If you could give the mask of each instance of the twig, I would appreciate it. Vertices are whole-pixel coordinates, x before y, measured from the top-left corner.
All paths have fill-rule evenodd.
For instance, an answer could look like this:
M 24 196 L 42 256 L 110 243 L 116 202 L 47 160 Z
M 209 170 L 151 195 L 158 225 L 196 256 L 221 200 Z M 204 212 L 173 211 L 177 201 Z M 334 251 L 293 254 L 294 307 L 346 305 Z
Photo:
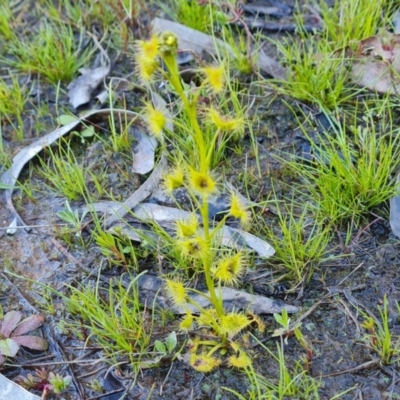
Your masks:
M 380 361 L 379 359 L 374 359 L 374 360 L 364 363 L 355 367 L 351 368 L 325 375 L 321 375 L 320 377 L 322 378 L 326 378 L 330 377 L 337 376 L 348 373 L 352 373 L 361 370 L 367 369 L 373 366 L 378 365 L 379 365 Z
M 351 275 L 356 271 L 362 266 L 363 266 L 363 262 L 362 262 L 354 269 L 345 277 L 335 286 L 341 286 L 349 277 Z
M 53 238 L 51 238 L 52 243 L 56 246 L 59 251 L 67 257 L 70 261 L 78 266 L 82 267 L 82 263 L 67 251 L 67 249 L 63 246 L 62 246 L 60 242 Z
M 173 362 L 172 362 L 167 374 L 165 378 L 161 384 L 160 387 L 160 396 L 162 396 L 163 388 L 167 381 L 172 371 L 174 364 Z

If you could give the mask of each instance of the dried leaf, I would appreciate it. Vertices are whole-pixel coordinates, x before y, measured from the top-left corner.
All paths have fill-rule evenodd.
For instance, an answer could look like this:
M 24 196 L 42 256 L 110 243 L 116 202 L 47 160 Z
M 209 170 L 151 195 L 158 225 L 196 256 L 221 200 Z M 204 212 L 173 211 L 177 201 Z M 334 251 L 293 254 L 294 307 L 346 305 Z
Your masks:
M 22 313 L 18 311 L 10 311 L 4 316 L 0 329 L 0 333 L 3 337 L 8 338 L 13 330 L 14 330 L 20 321 L 22 317 Z
M 390 200 L 390 226 L 394 235 L 397 237 L 400 237 L 400 195 L 399 195 L 392 197 Z M 400 174 L 397 175 L 396 183 L 397 187 L 400 183 Z
M 14 357 L 17 353 L 19 349 L 18 345 L 13 339 L 7 338 L 8 339 L 0 340 L 0 353 L 5 356 L 10 357 Z
M 33 315 L 29 317 L 20 322 L 16 328 L 12 333 L 12 336 L 18 336 L 34 330 L 43 325 L 44 321 L 44 317 L 40 315 Z
M 18 336 L 12 337 L 12 340 L 20 345 L 21 345 L 34 350 L 45 350 L 48 348 L 48 344 L 46 340 L 41 337 L 37 336 L 31 336 L 26 335 L 24 336 Z
M 383 93 L 400 93 L 400 35 L 388 33 L 384 35 L 370 37 L 359 42 L 356 50 L 346 49 L 346 56 L 354 61 L 350 73 L 350 78 L 356 84 L 363 87 Z
M 11 235 L 10 236 L 14 235 L 17 231 L 18 222 L 17 218 L 14 218 L 9 225 L 6 231 L 7 235 Z
M 135 142 L 132 149 L 133 154 L 132 171 L 139 174 L 145 174 L 151 171 L 154 167 L 155 151 L 157 147 L 157 141 L 155 138 L 144 133 L 140 129 L 135 129 L 134 132 Z
M 89 68 L 82 68 L 78 71 L 82 74 L 68 85 L 68 94 L 69 100 L 72 106 L 76 109 L 80 106 L 87 103 L 91 100 L 92 93 L 107 76 L 110 72 L 110 65 L 104 66 L 93 69 Z
M 102 110 L 96 110 L 88 112 L 87 114 L 70 123 L 55 130 L 27 146 L 22 149 L 14 156 L 12 166 L 1 176 L 0 183 L 14 187 L 21 171 L 27 162 L 36 156 L 44 148 L 50 145 L 61 137 L 67 134 L 77 127 L 81 122 L 86 120 L 95 115 L 108 115 L 111 113 L 125 117 L 137 118 L 139 122 L 143 122 L 140 115 L 135 112 L 121 109 L 104 109 Z M 12 194 L 14 189 L 12 188 L 4 191 L 4 197 L 7 208 L 12 214 L 13 218 L 17 218 L 19 224 L 23 226 L 25 225 L 15 208 L 12 201 Z

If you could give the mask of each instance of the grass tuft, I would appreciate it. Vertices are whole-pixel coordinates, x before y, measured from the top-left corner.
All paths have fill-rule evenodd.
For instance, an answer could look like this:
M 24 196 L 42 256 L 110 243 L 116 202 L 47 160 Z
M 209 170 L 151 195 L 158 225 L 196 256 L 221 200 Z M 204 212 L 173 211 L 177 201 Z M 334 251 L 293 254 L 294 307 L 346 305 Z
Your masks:
M 81 50 L 82 33 L 80 36 L 80 43 L 76 43 L 75 37 L 75 33 L 71 27 L 62 23 L 50 22 L 43 22 L 39 27 L 37 32 L 34 32 L 30 41 L 22 41 L 16 37 L 11 40 L 8 45 L 8 52 L 14 59 L 3 58 L 3 61 L 20 70 L 42 75 L 47 78 L 50 82 L 55 84 L 59 81 L 64 81 L 68 82 L 73 79 L 79 68 L 87 64 L 90 56 L 90 49 Z

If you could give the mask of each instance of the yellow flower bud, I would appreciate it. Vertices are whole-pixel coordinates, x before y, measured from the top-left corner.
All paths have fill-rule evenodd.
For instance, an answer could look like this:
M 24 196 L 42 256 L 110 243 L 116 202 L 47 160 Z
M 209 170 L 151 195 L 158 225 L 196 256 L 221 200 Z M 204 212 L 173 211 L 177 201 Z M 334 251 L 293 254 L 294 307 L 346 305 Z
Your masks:
M 221 364 L 221 360 L 215 358 L 211 356 L 208 356 L 204 354 L 202 355 L 193 354 L 190 358 L 190 365 L 195 369 L 200 372 L 209 372 Z
M 218 66 L 220 67 L 213 66 L 207 67 L 202 69 L 203 74 L 204 72 L 205 77 L 211 88 L 215 93 L 219 93 L 220 92 L 224 89 L 225 85 L 225 69 L 223 65 Z
M 166 291 L 168 298 L 172 301 L 175 306 L 181 306 L 186 304 L 187 300 L 187 291 L 182 281 L 176 280 L 166 279 L 165 281 L 166 287 Z
M 235 355 L 230 357 L 228 361 L 228 364 L 233 367 L 241 369 L 247 368 L 247 367 L 251 366 L 251 359 L 245 352 L 241 351 L 239 351 L 239 355 Z
M 155 109 L 150 103 L 146 103 L 146 111 L 145 118 L 146 118 L 150 133 L 160 140 L 162 137 L 162 132 L 166 125 L 167 119 L 161 110 Z
M 159 37 L 159 51 L 161 55 L 162 56 L 171 55 L 175 55 L 177 51 L 178 47 L 178 37 L 173 33 L 168 31 L 164 31 Z
M 202 195 L 208 195 L 214 193 L 216 190 L 216 183 L 211 177 L 208 173 L 203 173 L 192 169 L 190 172 L 189 184 L 190 188 Z
M 231 285 L 236 285 L 240 276 L 244 273 L 246 265 L 246 261 L 242 252 L 239 252 L 234 255 L 229 255 L 221 258 L 213 269 L 212 271 L 215 278 L 226 284 Z

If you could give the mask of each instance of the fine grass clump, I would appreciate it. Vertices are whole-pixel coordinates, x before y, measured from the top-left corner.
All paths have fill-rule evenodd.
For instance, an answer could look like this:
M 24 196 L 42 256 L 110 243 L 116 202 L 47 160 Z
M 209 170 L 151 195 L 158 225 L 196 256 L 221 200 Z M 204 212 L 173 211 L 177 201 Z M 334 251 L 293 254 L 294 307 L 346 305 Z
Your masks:
M 277 378 L 267 377 L 256 372 L 252 366 L 245 369 L 249 384 L 249 388 L 246 393 L 240 393 L 230 388 L 224 387 L 224 390 L 234 395 L 238 400 L 273 400 L 296 399 L 309 400 L 307 399 L 319 400 L 320 398 L 318 391 L 321 386 L 321 382 L 319 380 L 309 376 L 304 360 L 296 360 L 293 366 L 292 361 L 289 368 L 284 352 L 285 345 L 281 339 L 281 343 L 276 346 L 277 349 L 276 354 L 260 342 L 261 349 L 270 355 L 270 363 L 276 364 L 279 376 Z
M 288 71 L 287 80 L 277 81 L 275 87 L 277 91 L 294 98 L 316 104 L 323 109 L 332 110 L 344 103 L 362 89 L 355 89 L 349 84 L 348 79 L 352 61 L 345 56 L 345 51 L 347 46 L 357 45 L 357 41 L 377 34 L 380 28 L 385 29 L 388 25 L 394 2 L 383 0 L 374 2 L 367 0 L 350 0 L 345 2 L 337 1 L 332 8 L 324 1 L 316 1 L 315 6 L 321 12 L 322 30 L 315 34 L 308 33 L 303 29 L 304 19 L 299 11 L 298 24 L 301 39 L 295 38 L 278 42 L 274 42 L 286 65 Z
M 275 202 L 275 208 L 278 220 L 277 221 L 279 232 L 266 225 L 264 227 L 265 235 L 276 251 L 271 260 L 279 263 L 284 269 L 288 278 L 293 279 L 298 283 L 308 279 L 306 278 L 311 275 L 314 267 L 324 260 L 326 254 L 326 250 L 331 238 L 331 233 L 329 229 L 323 226 L 321 221 L 311 219 L 310 207 L 305 206 L 301 213 L 297 214 L 295 210 L 300 209 L 292 201 L 290 204 Z
M 5 3 L 0 5 L 0 38 L 2 38 L 6 40 L 10 40 L 12 38 L 13 34 L 13 23 L 14 17 L 13 10 L 9 2 L 3 2 Z
M 365 329 L 366 333 L 363 340 L 371 350 L 377 354 L 382 363 L 386 365 L 391 364 L 397 364 L 400 360 L 400 338 L 394 335 L 391 329 L 391 322 L 388 309 L 389 303 L 386 294 L 383 301 L 383 306 L 378 306 L 379 314 L 379 318 L 374 317 L 371 313 L 366 313 L 361 310 L 361 315 L 363 316 L 364 320 L 361 326 Z M 400 309 L 398 305 L 398 310 L 400 313 Z
M 202 2 L 198 1 L 172 0 L 168 6 L 163 7 L 166 13 L 168 14 L 178 22 L 188 27 L 204 33 L 212 33 L 213 25 L 216 21 L 218 15 L 224 15 L 219 13 L 218 12 L 218 8 L 214 2 L 208 1 Z M 159 2 L 155 3 L 159 6 Z
M 40 173 L 46 180 L 50 182 L 50 186 L 69 200 L 80 200 L 88 197 L 93 198 L 99 198 L 105 194 L 104 183 L 106 176 L 104 171 L 98 174 L 96 174 L 85 168 L 77 160 L 69 144 L 62 142 L 59 147 L 59 154 L 54 153 L 50 147 L 49 150 L 51 157 L 47 163 L 41 160 L 41 166 Z M 94 190 L 90 191 L 88 187 L 89 181 Z M 62 147 L 66 144 L 66 148 Z
M 34 34 L 30 41 L 22 40 L 15 36 L 8 46 L 8 52 L 14 59 L 3 58 L 3 61 L 20 70 L 42 75 L 47 78 L 50 82 L 55 84 L 59 81 L 71 81 L 80 67 L 88 63 L 90 55 L 90 49 L 81 50 L 80 43 L 76 43 L 75 35 L 73 29 L 69 26 L 62 23 L 54 23 L 43 22 Z M 79 39 L 82 40 L 82 34 Z
M 354 96 L 355 90 L 347 86 L 349 71 L 346 67 L 346 62 L 343 51 L 341 52 L 333 53 L 327 43 L 316 38 L 311 38 L 294 44 L 288 39 L 278 43 L 278 50 L 283 58 L 283 63 L 288 66 L 289 72 L 286 80 L 279 82 L 277 90 L 281 93 L 300 100 L 312 103 L 317 104 L 324 109 L 334 109 Z
M 327 34 L 327 39 L 331 44 L 333 49 L 338 49 L 349 45 L 352 40 L 361 40 L 374 35 L 378 32 L 379 28 L 385 28 L 390 25 L 391 12 L 396 2 L 392 0 L 378 0 L 374 1 L 366 0 L 354 0 L 334 2 L 333 6 L 329 5 L 325 1 L 318 0 L 315 7 L 320 11 L 324 26 L 324 29 Z
M 366 115 L 364 121 L 358 121 L 356 116 L 353 124 L 336 121 L 332 124 L 334 132 L 326 131 L 318 135 L 318 143 L 312 140 L 303 128 L 303 132 L 310 141 L 315 160 L 311 163 L 300 158 L 292 158 L 284 163 L 302 179 L 299 191 L 308 193 L 320 216 L 334 224 L 352 221 L 357 224 L 371 209 L 387 200 L 399 192 L 394 175 L 397 169 L 397 161 L 400 156 L 400 141 L 399 130 L 394 128 L 390 116 L 385 117 L 377 126 L 372 115 Z
M 66 320 L 64 326 L 74 332 L 78 337 L 82 337 L 82 328 L 90 331 L 90 337 L 81 339 L 89 340 L 101 346 L 106 354 L 114 361 L 120 356 L 128 357 L 132 366 L 138 365 L 150 344 L 153 326 L 153 316 L 140 303 L 138 296 L 138 274 L 131 282 L 127 288 L 120 283 L 110 282 L 108 288 L 104 288 L 99 282 L 93 287 L 88 286 L 70 287 L 70 296 L 63 296 L 68 311 L 74 316 L 78 317 L 77 321 Z
M 0 79 L 0 119 L 4 119 L 12 125 L 14 129 L 16 140 L 23 140 L 24 125 L 22 115 L 29 97 L 29 91 L 26 86 L 22 86 L 17 76 L 11 75 L 9 79 Z

